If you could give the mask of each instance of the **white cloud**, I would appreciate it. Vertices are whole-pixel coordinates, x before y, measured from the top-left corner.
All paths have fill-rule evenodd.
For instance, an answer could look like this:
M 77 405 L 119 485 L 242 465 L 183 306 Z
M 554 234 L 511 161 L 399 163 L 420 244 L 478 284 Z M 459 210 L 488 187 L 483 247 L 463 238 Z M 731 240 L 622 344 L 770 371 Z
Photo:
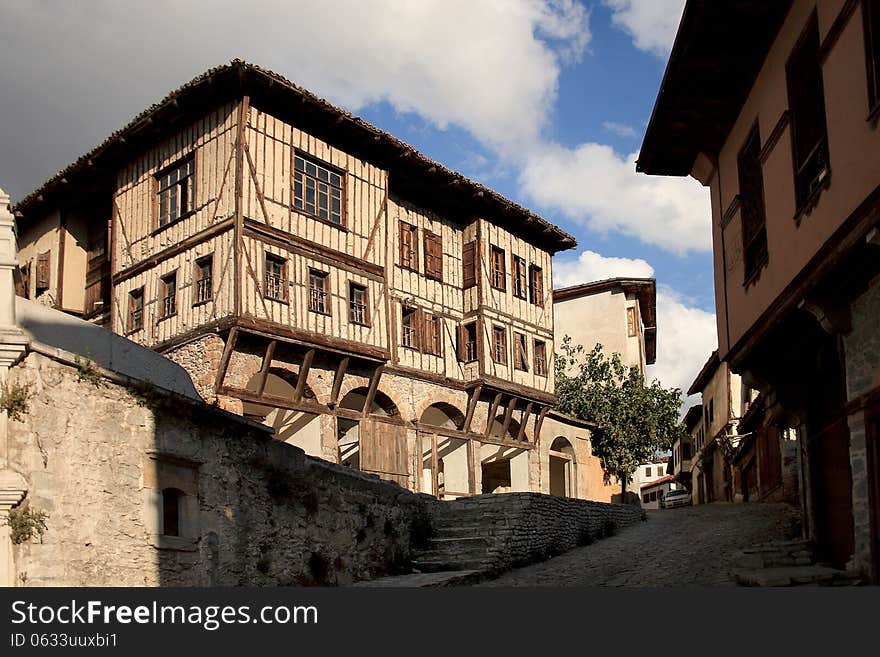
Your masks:
M 520 180 L 525 193 L 541 207 L 558 210 L 569 218 L 600 232 L 617 231 L 681 255 L 691 251 L 709 250 L 711 246 L 710 208 L 708 191 L 691 178 L 664 178 L 635 173 L 636 152 L 621 158 L 609 146 L 587 142 L 573 149 L 552 144 L 532 154 L 522 171 Z
M 664 58 L 670 52 L 685 4 L 685 0 L 603 0 L 603 4 L 612 9 L 612 21 L 614 25 L 631 36 L 636 47 Z
M 657 294 L 657 355 L 656 364 L 648 367 L 648 379 L 656 378 L 666 387 L 679 387 L 684 397 L 688 388 L 713 350 L 717 348 L 717 331 L 715 314 L 689 305 L 688 300 L 679 293 L 667 286 L 660 285 Z M 695 398 L 682 406 L 685 408 L 693 403 Z
M 629 138 L 635 138 L 639 135 L 633 127 L 622 123 L 610 121 L 605 121 L 602 125 L 604 130 L 605 130 L 620 137 Z
M 576 260 L 555 260 L 553 264 L 553 281 L 556 288 L 619 277 L 648 278 L 654 276 L 654 269 L 648 262 L 642 259 L 633 259 L 618 257 L 606 257 L 593 251 L 587 250 L 581 253 Z
M 587 8 L 573 0 L 377 0 L 309 0 L 195 1 L 156 0 L 150 3 L 119 3 L 114 0 L 94 0 L 88 3 L 14 3 L 4 7 L 0 38 L 5 47 L 0 73 L 5 108 L 0 137 L 6 151 L 22 154 L 13 162 L 0 163 L 0 175 L 7 181 L 43 168 L 40 179 L 29 181 L 31 187 L 96 144 L 133 115 L 197 73 L 238 57 L 271 69 L 353 111 L 383 100 L 400 112 L 415 112 L 439 129 L 455 123 L 501 155 L 517 153 L 539 141 L 555 101 L 561 66 L 580 59 L 591 41 Z M 64 103 L 46 102 L 47 91 Z

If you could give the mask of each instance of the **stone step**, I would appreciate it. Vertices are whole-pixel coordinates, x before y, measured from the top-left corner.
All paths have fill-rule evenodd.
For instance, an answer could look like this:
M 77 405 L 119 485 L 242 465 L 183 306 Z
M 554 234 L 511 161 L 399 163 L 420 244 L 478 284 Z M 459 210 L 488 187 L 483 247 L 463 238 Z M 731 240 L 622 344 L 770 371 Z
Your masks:
M 859 582 L 858 576 L 845 571 L 825 566 L 814 565 L 810 566 L 802 566 L 758 569 L 737 571 L 735 575 L 738 584 L 742 586 L 772 587 L 791 586 L 804 586 L 811 585 L 826 586 L 850 584 L 855 584 Z
M 391 588 L 417 588 L 467 585 L 475 583 L 484 578 L 484 573 L 479 570 L 455 570 L 453 571 L 442 571 L 426 573 L 415 573 L 397 576 L 392 576 L 354 583 L 352 587 Z
M 445 559 L 425 559 L 419 558 L 412 561 L 412 566 L 414 570 L 423 573 L 449 571 L 482 570 L 485 568 L 485 562 L 479 559 L 456 561 L 452 561 Z

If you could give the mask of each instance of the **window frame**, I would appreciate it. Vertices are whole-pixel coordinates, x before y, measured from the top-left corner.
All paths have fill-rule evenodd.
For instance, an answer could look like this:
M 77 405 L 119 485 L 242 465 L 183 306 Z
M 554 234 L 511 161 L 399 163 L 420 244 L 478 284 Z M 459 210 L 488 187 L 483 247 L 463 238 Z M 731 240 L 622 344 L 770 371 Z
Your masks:
M 526 259 L 512 253 L 512 293 L 514 297 L 524 300 L 528 299 L 528 265 Z
M 126 318 L 126 334 L 131 334 L 144 329 L 145 323 L 145 285 L 141 286 L 129 291 L 128 298 L 128 310 Z M 139 313 L 139 321 L 135 324 L 133 320 L 135 313 Z M 135 308 L 134 301 L 139 301 L 139 308 Z
M 479 326 L 477 321 L 472 321 L 468 322 L 464 322 L 460 325 L 459 340 L 460 338 L 459 359 L 462 363 L 468 363 L 477 362 L 479 358 L 478 339 L 479 341 Z M 473 341 L 469 340 L 472 331 Z
M 195 151 L 193 150 L 166 166 L 158 170 L 153 177 L 154 203 L 154 228 L 153 233 L 159 232 L 193 215 L 197 210 L 196 179 L 197 179 Z M 174 187 L 180 187 L 181 178 L 177 179 L 173 185 L 163 188 L 161 179 L 191 163 L 191 169 L 184 179 L 189 181 L 186 187 L 188 194 L 188 207 L 174 218 L 170 218 L 170 207 L 169 211 L 169 219 L 163 223 L 162 208 L 162 194 L 168 192 Z
M 214 252 L 200 257 L 194 261 L 193 290 L 193 307 L 208 303 L 213 300 L 213 288 Z M 206 278 L 204 275 L 204 267 L 207 262 L 209 274 Z M 202 292 L 205 287 L 207 290 L 207 296 L 202 297 Z M 208 280 L 207 286 L 203 283 Z
M 348 297 L 349 323 L 361 326 L 371 326 L 369 311 L 369 305 L 368 286 L 351 281 L 348 281 Z M 354 314 L 354 292 L 357 290 L 362 291 L 363 295 L 362 311 L 363 317 L 363 321 L 356 321 Z
M 288 270 L 289 260 L 281 256 L 265 251 L 264 253 L 263 298 L 281 303 L 289 303 L 289 296 L 288 292 L 289 282 L 289 274 Z M 269 275 L 270 277 L 269 264 L 274 263 L 280 265 L 277 284 L 276 284 L 280 296 L 277 297 L 270 294 Z
M 181 510 L 182 502 L 186 494 L 179 489 L 173 487 L 161 488 L 162 504 L 162 529 L 161 536 L 168 536 L 177 538 L 181 537 Z M 171 500 L 173 500 L 173 508 L 174 532 L 170 534 L 168 525 L 170 505 Z
M 329 273 L 310 266 L 308 269 L 308 311 L 314 313 L 331 317 L 329 285 Z M 313 285 L 314 281 L 320 281 L 320 288 Z
M 425 228 L 423 233 L 424 268 L 426 277 L 438 281 L 443 281 L 443 249 L 441 236 Z M 435 255 L 430 252 L 436 250 Z
M 297 212 L 307 217 L 344 231 L 348 230 L 347 194 L 348 182 L 347 171 L 297 148 L 293 148 L 290 163 L 290 207 L 292 211 Z M 330 174 L 339 176 L 340 180 L 340 224 L 332 221 L 332 193 L 328 191 L 328 218 L 321 217 L 318 213 L 318 183 L 326 184 L 330 188 L 338 188 L 329 182 Z M 296 176 L 298 172 L 311 179 L 316 181 L 315 190 L 314 212 L 310 212 L 306 207 L 305 194 L 302 198 L 302 207 L 297 207 L 296 188 Z M 296 162 L 297 158 L 328 172 L 328 181 L 322 181 L 318 178 L 296 168 Z M 303 192 L 305 192 L 305 180 L 304 183 Z
M 441 316 L 433 313 L 423 313 L 424 338 L 421 353 L 443 357 L 443 322 Z
M 506 255 L 504 250 L 494 245 L 490 244 L 490 285 L 492 288 L 502 292 L 506 292 Z
M 477 240 L 474 240 L 464 243 L 462 254 L 462 289 L 468 289 L 477 285 L 478 277 L 478 266 L 479 260 L 478 255 Z
M 543 268 L 535 264 L 529 264 L 528 269 L 529 300 L 534 305 L 543 308 L 545 304 L 544 298 L 543 277 Z
M 760 156 L 761 150 L 761 141 L 759 123 L 757 119 L 745 139 L 737 155 L 737 169 L 739 190 L 741 234 L 741 242 L 743 257 L 743 285 L 746 286 L 757 278 L 763 268 L 769 261 L 769 251 L 767 241 L 767 226 L 764 190 L 763 168 Z M 754 220 L 756 228 L 751 235 L 747 235 L 747 220 L 752 212 L 756 213 Z M 760 179 L 759 189 L 748 189 L 751 174 Z M 755 157 L 748 157 L 753 152 Z
M 159 307 L 157 321 L 163 321 L 177 315 L 178 307 L 178 270 L 174 269 L 160 277 L 159 293 L 157 301 Z
M 547 353 L 546 346 L 546 341 L 535 339 L 533 341 L 533 352 L 534 372 L 536 376 L 547 377 L 548 373 Z
M 513 368 L 518 371 L 529 372 L 528 345 L 528 340 L 526 334 L 517 331 L 513 331 Z
M 507 334 L 507 327 L 494 324 L 492 326 L 492 359 L 494 363 L 507 366 L 508 364 L 507 342 L 506 338 Z
M 407 349 L 411 349 L 415 351 L 421 351 L 421 344 L 419 326 L 419 309 L 401 305 L 401 346 Z M 405 322 L 409 318 L 409 325 Z
M 398 233 L 399 245 L 398 254 L 400 267 L 411 271 L 418 272 L 419 262 L 418 235 L 418 226 L 402 220 L 398 220 Z M 410 248 L 405 252 L 409 254 L 406 259 L 404 258 L 405 246 L 404 234 L 409 234 L 409 244 Z

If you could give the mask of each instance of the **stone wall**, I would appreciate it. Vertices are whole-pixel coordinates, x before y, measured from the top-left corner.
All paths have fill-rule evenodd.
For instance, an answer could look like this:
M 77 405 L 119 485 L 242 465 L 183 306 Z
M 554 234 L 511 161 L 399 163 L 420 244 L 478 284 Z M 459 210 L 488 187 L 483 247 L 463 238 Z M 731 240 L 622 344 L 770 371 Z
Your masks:
M 427 533 L 429 499 L 368 475 L 308 457 L 298 448 L 270 439 L 265 428 L 203 404 L 169 396 L 145 384 L 126 386 L 105 378 L 84 377 L 77 367 L 35 352 L 10 371 L 11 382 L 30 386 L 29 406 L 20 420 L 9 421 L 9 467 L 24 476 L 28 486 L 27 506 L 48 513 L 46 534 L 12 547 L 17 585 L 88 586 L 128 585 L 145 586 L 339 584 L 396 571 L 408 564 L 413 540 Z M 172 489 L 180 492 L 178 536 L 164 535 L 163 496 Z
M 471 527 L 468 536 L 485 538 L 488 545 L 486 558 L 481 566 L 493 573 L 539 561 L 591 542 L 613 531 L 630 526 L 646 518 L 644 511 L 631 505 L 612 504 L 532 493 L 509 493 L 475 496 L 435 505 L 433 511 L 435 525 L 448 525 L 463 524 Z

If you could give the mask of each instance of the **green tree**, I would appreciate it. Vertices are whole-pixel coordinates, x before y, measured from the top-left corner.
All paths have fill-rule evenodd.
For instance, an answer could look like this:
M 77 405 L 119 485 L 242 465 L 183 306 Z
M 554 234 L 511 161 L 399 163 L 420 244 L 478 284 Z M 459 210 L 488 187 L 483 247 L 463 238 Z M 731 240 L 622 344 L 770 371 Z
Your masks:
M 682 392 L 677 388 L 666 389 L 655 379 L 648 385 L 637 367 L 626 368 L 616 352 L 609 358 L 604 354 L 602 345 L 598 344 L 588 353 L 582 345 L 572 345 L 570 337 L 566 336 L 556 357 L 556 378 L 557 410 L 577 418 L 592 422 L 600 427 L 592 436 L 593 453 L 601 460 L 606 485 L 616 476 L 621 482 L 621 499 L 625 501 L 627 486 L 640 463 L 653 458 L 657 452 L 669 450 L 673 442 L 682 430 L 678 420 Z

